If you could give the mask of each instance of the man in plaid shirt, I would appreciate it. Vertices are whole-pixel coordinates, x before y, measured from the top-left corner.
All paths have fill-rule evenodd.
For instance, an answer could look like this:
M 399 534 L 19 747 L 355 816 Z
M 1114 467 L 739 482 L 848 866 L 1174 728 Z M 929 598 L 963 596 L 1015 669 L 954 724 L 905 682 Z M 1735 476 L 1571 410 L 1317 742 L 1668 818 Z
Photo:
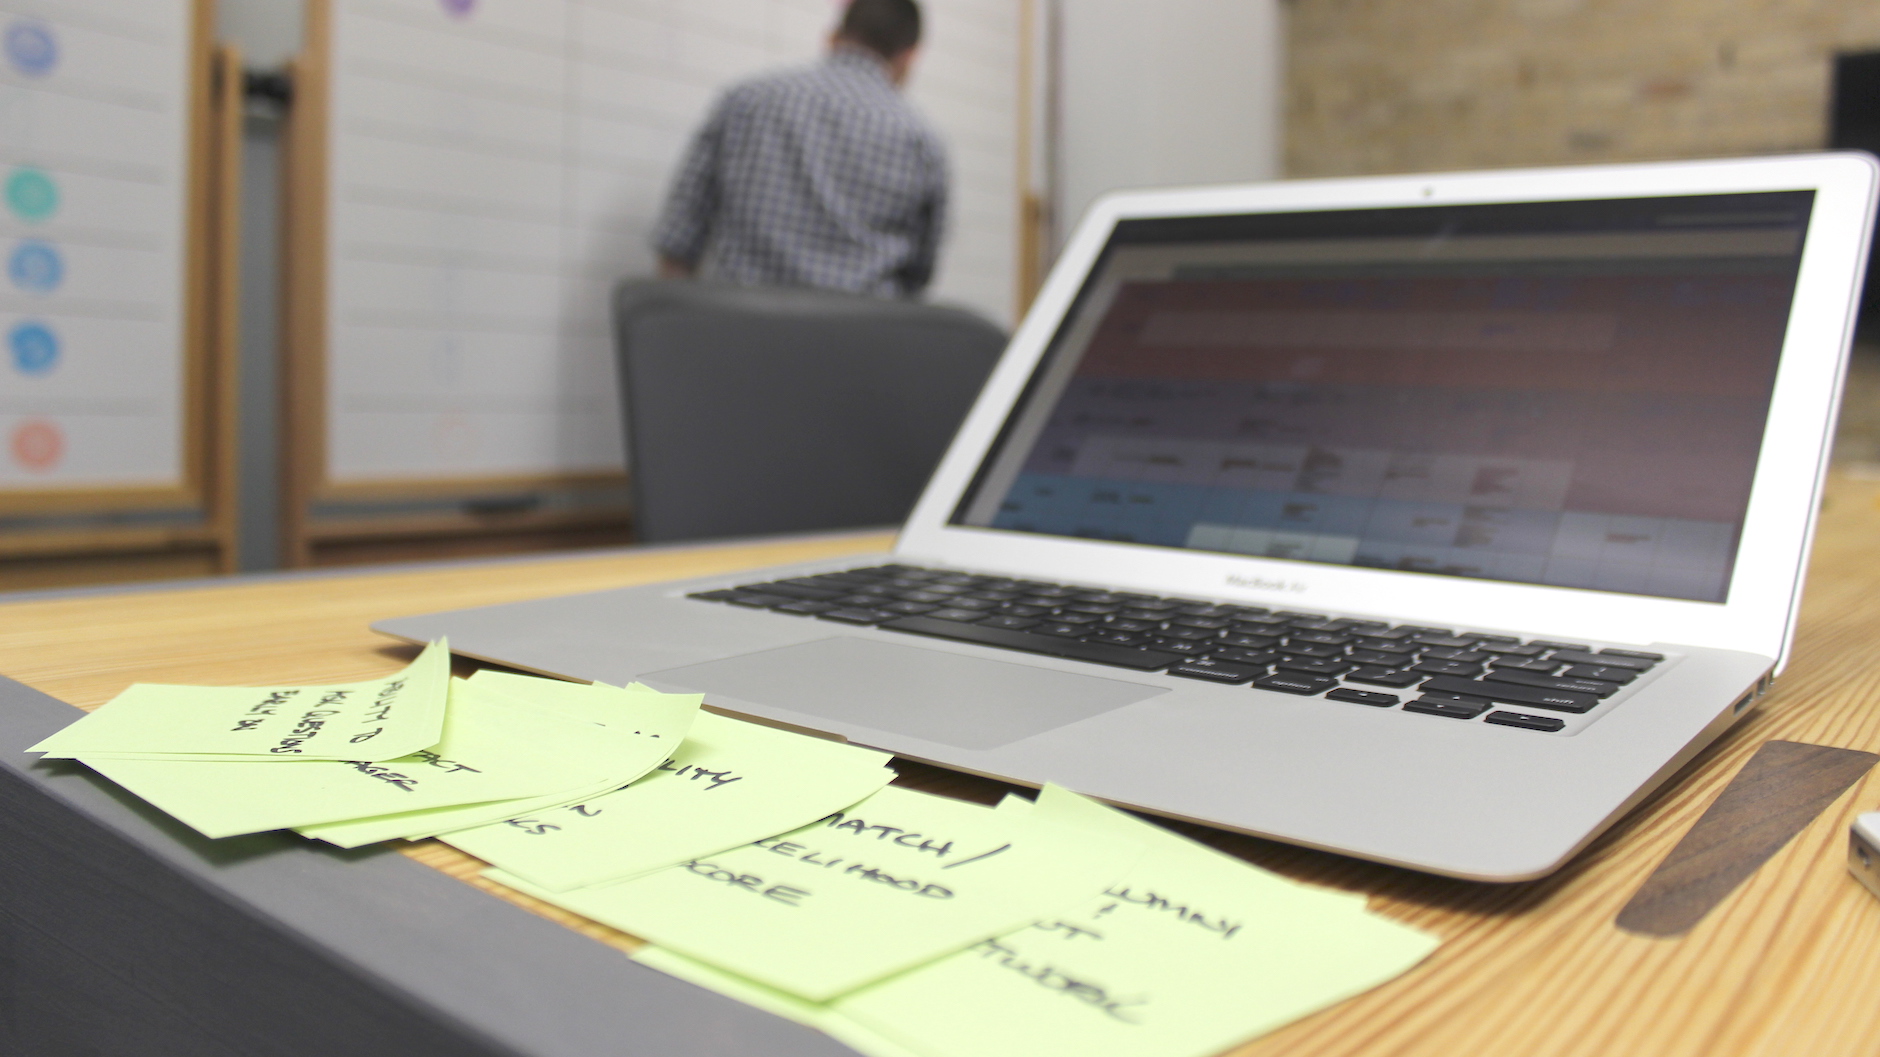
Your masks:
M 830 53 L 820 65 L 750 80 L 726 91 L 690 145 L 657 225 L 654 240 L 664 278 L 704 276 L 749 285 L 810 286 L 892 297 L 917 296 L 932 280 L 948 188 L 944 152 L 937 134 L 901 95 L 920 36 L 922 19 L 914 0 L 852 0 L 830 42 Z

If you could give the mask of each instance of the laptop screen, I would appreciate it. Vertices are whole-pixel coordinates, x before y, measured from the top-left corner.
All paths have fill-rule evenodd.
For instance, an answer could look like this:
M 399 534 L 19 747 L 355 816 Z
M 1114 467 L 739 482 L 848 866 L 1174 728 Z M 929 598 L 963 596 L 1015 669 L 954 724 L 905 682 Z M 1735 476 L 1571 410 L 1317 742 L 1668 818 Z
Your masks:
M 1707 601 L 1724 601 L 1749 496 L 1814 193 L 1775 193 L 1126 220 L 1119 222 L 952 520 L 953 525 Z

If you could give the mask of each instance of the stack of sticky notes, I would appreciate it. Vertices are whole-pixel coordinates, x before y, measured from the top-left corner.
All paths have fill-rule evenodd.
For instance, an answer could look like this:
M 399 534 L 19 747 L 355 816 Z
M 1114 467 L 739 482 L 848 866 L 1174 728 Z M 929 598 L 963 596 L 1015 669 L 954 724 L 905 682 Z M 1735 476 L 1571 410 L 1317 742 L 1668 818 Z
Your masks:
M 630 688 L 541 683 L 570 689 L 517 698 L 481 681 L 451 679 L 446 645 L 436 642 L 403 671 L 382 680 L 333 686 L 238 688 L 136 684 L 105 705 L 28 750 L 82 762 L 207 836 L 216 838 L 292 827 L 349 846 L 392 837 L 416 836 L 512 816 L 518 809 L 560 805 L 627 784 L 659 765 L 680 744 L 697 712 L 699 699 Z
M 1063 1052 L 1089 1057 L 1202 1057 L 1394 977 L 1427 956 L 1435 939 L 1366 911 L 1362 897 L 1304 887 L 1056 786 L 987 807 L 892 786 L 888 754 L 701 711 L 699 697 L 482 671 L 466 681 L 450 677 L 446 644 L 438 642 L 397 675 L 371 682 L 319 687 L 207 688 L 139 684 L 30 750 L 81 761 L 211 838 L 287 828 L 347 848 L 395 838 L 437 837 L 492 865 L 485 877 L 649 941 L 634 957 L 657 969 L 827 1032 L 873 1057 L 976 1057 Z

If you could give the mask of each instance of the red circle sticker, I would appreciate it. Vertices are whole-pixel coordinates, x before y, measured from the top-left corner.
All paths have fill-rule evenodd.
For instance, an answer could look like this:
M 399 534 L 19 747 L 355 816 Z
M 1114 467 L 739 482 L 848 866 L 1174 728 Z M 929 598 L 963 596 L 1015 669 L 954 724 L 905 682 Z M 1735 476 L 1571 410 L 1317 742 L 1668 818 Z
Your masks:
M 23 468 L 36 471 L 48 470 L 56 466 L 64 453 L 65 441 L 61 430 L 51 421 L 36 419 L 21 423 L 13 432 L 10 445 L 14 460 Z

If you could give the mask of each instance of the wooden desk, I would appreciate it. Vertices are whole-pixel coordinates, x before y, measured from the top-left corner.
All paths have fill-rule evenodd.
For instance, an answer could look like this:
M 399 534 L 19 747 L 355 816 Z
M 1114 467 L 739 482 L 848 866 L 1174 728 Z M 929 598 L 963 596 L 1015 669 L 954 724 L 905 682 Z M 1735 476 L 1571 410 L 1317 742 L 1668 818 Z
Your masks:
M 1880 483 L 1836 479 L 1823 516 L 1795 655 L 1776 689 L 1754 715 L 1555 877 L 1523 885 L 1486 885 L 1438 878 L 1233 835 L 1209 835 L 1216 845 L 1300 880 L 1369 893 L 1372 909 L 1441 934 L 1446 942 L 1428 962 L 1397 981 L 1248 1044 L 1239 1055 L 1427 1055 L 1433 1057 L 1696 1055 L 1872 1055 L 1880 1042 L 1880 905 L 1844 868 L 1848 823 L 1862 810 L 1880 810 L 1880 768 L 1853 788 L 1692 931 L 1679 939 L 1648 939 L 1617 930 L 1612 918 L 1758 745 L 1775 738 L 1880 752 Z M 646 552 L 260 582 L 0 605 L 0 672 L 80 706 L 96 707 L 133 681 L 228 684 L 330 682 L 376 677 L 404 663 L 412 653 L 366 630 L 379 617 L 617 586 L 881 548 L 886 537 L 842 539 Z M 988 799 L 1001 788 L 993 783 L 914 767 L 906 778 L 923 787 Z M 466 879 L 475 861 L 428 841 L 405 854 Z M 630 948 L 631 938 L 515 896 L 508 897 L 610 944 Z

